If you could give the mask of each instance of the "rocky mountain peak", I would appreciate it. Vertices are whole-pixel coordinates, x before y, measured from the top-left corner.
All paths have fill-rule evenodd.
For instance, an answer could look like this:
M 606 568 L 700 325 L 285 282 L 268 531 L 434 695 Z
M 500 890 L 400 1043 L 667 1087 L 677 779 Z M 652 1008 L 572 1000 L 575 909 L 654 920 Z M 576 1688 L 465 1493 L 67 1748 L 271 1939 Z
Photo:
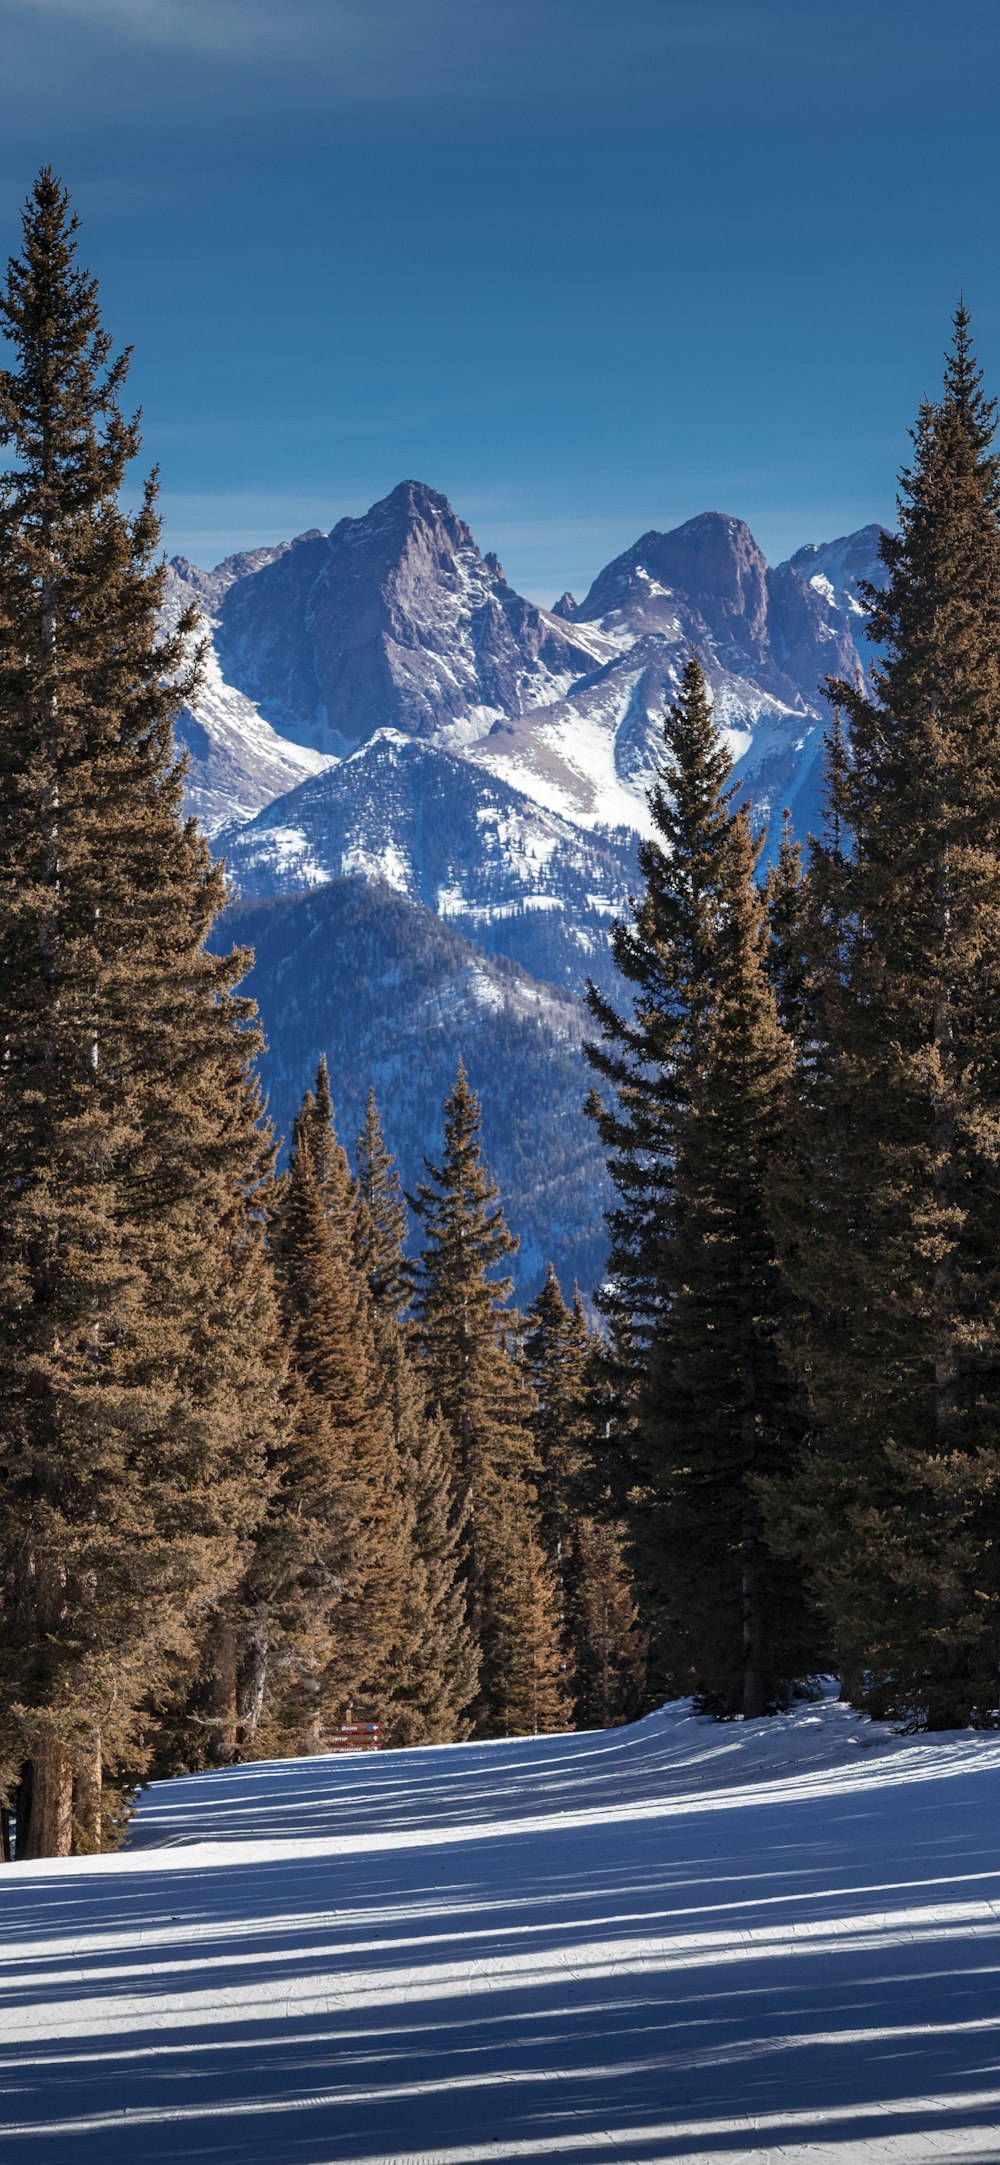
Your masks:
M 342 756 L 386 725 L 422 737 L 449 730 L 458 742 L 484 735 L 495 719 L 552 703 L 593 665 L 592 650 L 509 586 L 496 556 L 484 556 L 446 498 L 418 481 L 408 479 L 360 518 L 342 518 L 327 536 L 312 537 L 229 585 L 220 602 L 219 653 L 227 679 L 257 703 L 272 724 L 298 743 Z
M 764 636 L 767 610 L 766 561 L 744 521 L 714 511 L 697 517 L 666 533 L 651 529 L 599 574 L 582 604 L 574 612 L 577 621 L 597 621 L 637 609 L 653 626 L 670 620 L 673 611 L 661 605 L 680 595 L 688 608 L 699 612 L 713 637 L 726 639 L 738 624 L 741 644 L 759 647 Z

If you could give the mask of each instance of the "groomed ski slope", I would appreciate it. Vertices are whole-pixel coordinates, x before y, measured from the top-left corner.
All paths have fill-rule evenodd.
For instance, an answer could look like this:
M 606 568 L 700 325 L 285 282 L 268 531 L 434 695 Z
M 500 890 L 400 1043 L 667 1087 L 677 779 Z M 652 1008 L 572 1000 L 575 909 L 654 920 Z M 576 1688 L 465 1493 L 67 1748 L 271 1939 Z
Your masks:
M 266 1765 L 163 1783 L 144 1796 L 126 1855 L 19 1867 L 0 1873 L 2 2165 L 159 2165 L 171 2160 L 297 2165 L 510 2161 L 801 2160 L 820 2165 L 1000 2158 L 1000 1736 L 898 1739 L 831 1702 L 769 1723 L 717 1726 L 676 1705 L 624 1731 Z

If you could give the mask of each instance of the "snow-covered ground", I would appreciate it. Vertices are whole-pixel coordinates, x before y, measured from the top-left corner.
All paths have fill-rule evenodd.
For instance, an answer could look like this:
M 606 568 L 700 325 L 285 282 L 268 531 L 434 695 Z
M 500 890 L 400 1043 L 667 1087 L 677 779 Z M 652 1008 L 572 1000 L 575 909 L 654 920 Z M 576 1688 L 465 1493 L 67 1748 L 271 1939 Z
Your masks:
M 832 2165 L 1000 2158 L 1000 1737 L 896 1738 L 831 1702 L 770 1723 L 716 1726 L 677 1706 L 619 1732 L 255 1766 L 158 1785 L 143 1800 L 127 1854 L 14 1868 L 0 1875 L 0 2157 L 5 2165 L 157 2165 L 181 2159 L 283 2165 L 579 2160 L 582 2165 L 749 2159 Z

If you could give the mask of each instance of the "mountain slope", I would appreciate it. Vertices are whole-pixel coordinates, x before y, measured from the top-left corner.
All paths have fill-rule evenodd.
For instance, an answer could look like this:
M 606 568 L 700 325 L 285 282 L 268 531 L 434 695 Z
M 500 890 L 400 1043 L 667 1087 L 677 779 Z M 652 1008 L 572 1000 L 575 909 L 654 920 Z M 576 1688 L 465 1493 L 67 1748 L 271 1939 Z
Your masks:
M 634 838 L 627 830 L 614 835 L 584 830 L 536 805 L 519 791 L 460 757 L 394 731 L 381 731 L 348 759 L 289 793 L 244 825 L 223 831 L 217 841 L 243 900 L 310 890 L 345 874 L 383 880 L 489 951 L 506 954 L 540 978 L 579 988 L 588 971 L 608 981 L 610 925 L 637 881 Z
M 870 663 L 873 651 L 866 632 L 867 609 L 859 591 L 864 584 L 880 590 L 886 582 L 887 572 L 879 553 L 879 544 L 885 530 L 877 524 L 871 524 L 851 534 L 827 543 L 807 545 L 794 554 L 787 566 L 815 591 L 842 611 L 850 624 L 852 637 L 866 668 Z
M 355 879 L 332 880 L 308 895 L 233 906 L 216 932 L 219 945 L 248 944 L 257 958 L 246 989 L 257 999 L 270 1046 L 262 1069 L 277 1130 L 287 1138 L 302 1091 L 311 1083 L 321 1052 L 329 1057 L 340 1134 L 350 1144 L 360 1127 L 369 1083 L 376 1083 L 390 1145 L 400 1162 L 408 1189 L 422 1176 L 422 1157 L 440 1141 L 442 1102 L 451 1086 L 460 1053 L 483 1100 L 484 1153 L 501 1187 L 512 1228 L 523 1242 L 515 1270 L 523 1298 L 534 1294 L 550 1255 L 569 1287 L 576 1276 L 588 1293 L 603 1271 L 606 1253 L 603 1213 L 610 1197 L 603 1159 L 583 1106 L 589 1078 L 581 1047 L 586 1022 L 580 1000 L 537 982 L 504 958 L 483 956 L 426 910 L 386 886 Z
M 996 1880 L 1000 1869 L 995 1798 L 1000 1746 L 992 1735 L 899 1739 L 830 1702 L 764 1723 L 712 1724 L 678 1703 L 624 1730 L 245 1766 L 156 1785 L 143 1799 L 126 1854 L 14 1866 L 5 1875 L 5 2154 L 20 2165 L 168 2165 L 209 2158 L 245 2165 L 629 2165 L 775 2165 L 951 2165 L 1000 2153 Z
M 557 704 L 498 728 L 468 755 L 570 817 L 587 824 L 630 817 L 642 829 L 646 788 L 661 754 L 662 704 L 675 694 L 687 655 L 695 650 L 707 675 L 719 721 L 727 733 L 738 779 L 751 791 L 760 824 L 773 823 L 788 802 L 803 828 L 815 817 L 818 794 L 817 774 L 825 717 L 822 687 L 827 674 L 855 677 L 860 665 L 847 603 L 805 581 L 791 563 L 770 569 L 744 522 L 715 513 L 701 516 L 668 533 L 650 531 L 599 574 L 583 603 L 561 603 L 576 629 L 590 628 L 616 653 Z
M 211 612 L 229 583 L 259 567 L 259 559 L 271 561 L 278 551 L 260 551 L 228 560 L 208 574 L 178 558 L 169 566 L 164 614 L 167 623 L 174 624 L 192 603 L 200 613 L 194 641 L 203 647 L 202 680 L 194 699 L 183 710 L 175 726 L 175 742 L 187 757 L 186 805 L 211 838 L 226 822 L 245 820 L 327 764 L 324 758 L 281 737 L 264 718 L 252 701 L 224 679 L 213 636 L 217 623 Z

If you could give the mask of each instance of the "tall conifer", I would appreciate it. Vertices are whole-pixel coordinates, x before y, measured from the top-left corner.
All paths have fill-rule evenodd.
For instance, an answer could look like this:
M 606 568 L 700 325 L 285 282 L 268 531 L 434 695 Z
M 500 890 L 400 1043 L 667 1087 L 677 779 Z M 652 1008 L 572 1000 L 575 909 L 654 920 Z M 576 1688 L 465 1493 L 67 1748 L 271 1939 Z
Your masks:
M 152 481 L 135 515 L 120 509 L 120 492 L 140 437 L 119 406 L 128 358 L 112 359 L 93 280 L 80 270 L 66 193 L 46 170 L 25 207 L 23 253 L 9 268 L 0 316 L 12 363 L 0 376 L 0 443 L 12 457 L 0 487 L 0 1127 L 0 1596 L 5 1657 L 0 1685 L 0 1728 L 21 1763 L 17 1854 L 33 1856 L 101 1846 L 101 1782 L 142 1768 L 148 1705 L 191 1663 L 208 1613 L 236 1580 L 266 1497 L 265 1442 L 278 1420 L 277 1379 L 266 1363 L 275 1336 L 260 1222 L 270 1155 L 249 1073 L 257 1045 L 249 1006 L 234 995 L 248 958 L 211 956 L 204 942 L 224 899 L 222 880 L 194 826 L 180 824 L 182 773 L 171 754 L 171 722 L 191 683 L 184 673 L 188 623 L 167 641 L 157 631 L 164 586 Z
M 812 1150 L 810 1221 L 846 1228 L 846 1267 L 823 1238 L 785 1237 L 805 1313 L 797 1354 L 810 1386 L 815 1434 L 801 1489 L 800 1547 L 809 1557 L 843 1657 L 855 1666 L 868 1705 L 940 1726 L 987 1718 L 996 1704 L 1000 1581 L 995 1527 L 1000 1403 L 1000 1151 L 1000 463 L 993 445 L 995 410 L 984 395 L 962 307 L 939 401 L 921 409 L 899 501 L 899 533 L 884 542 L 885 592 L 871 595 L 871 634 L 884 650 L 872 699 L 850 684 L 833 687 L 850 723 L 851 754 L 839 782 L 851 829 L 851 856 L 841 875 L 840 989 L 829 1035 L 828 1068 L 839 1085 L 837 1148 Z
M 308 1093 L 298 1118 L 275 1245 L 288 1329 L 292 1372 L 302 1399 L 299 1418 L 305 1434 L 304 1464 L 311 1469 L 312 1498 L 297 1504 L 315 1523 L 316 1555 L 312 1581 L 317 1593 L 317 1624 L 328 1641 L 314 1694 L 319 1728 L 341 1720 L 348 1705 L 372 1718 L 382 1718 L 390 1691 L 402 1625 L 407 1553 L 403 1484 L 385 1381 L 380 1372 L 367 1285 L 356 1264 L 353 1223 L 356 1189 L 332 1125 L 326 1069 L 321 1067 L 316 1094 Z
M 369 1088 L 364 1123 L 355 1147 L 358 1187 L 356 1249 L 359 1265 L 366 1275 L 375 1314 L 398 1321 L 402 1318 L 412 1297 L 414 1269 L 405 1252 L 407 1213 L 397 1166 L 385 1140 L 374 1088 Z
M 482 1655 L 475 1727 L 481 1734 L 514 1734 L 522 1722 L 546 1721 L 561 1719 L 562 1696 L 541 1679 L 565 1671 L 556 1592 L 537 1548 L 531 1396 L 507 1308 L 512 1281 L 492 1275 L 517 1248 L 505 1222 L 498 1191 L 481 1159 L 479 1103 L 461 1064 L 444 1109 L 444 1146 L 439 1164 L 427 1162 L 427 1178 L 415 1195 L 426 1241 L 418 1264 L 414 1340 L 431 1410 L 440 1410 L 451 1438 L 455 1495 L 468 1514 L 469 1613 Z M 529 1721 L 531 1695 L 523 1668 L 523 1633 L 528 1632 L 539 1698 Z
M 675 1155 L 676 1222 L 663 1262 L 664 1304 L 652 1350 L 646 1419 L 662 1571 L 662 1596 L 672 1668 L 714 1712 L 760 1716 L 783 1704 L 816 1660 L 816 1646 L 795 1570 L 773 1556 L 764 1536 L 757 1485 L 762 1477 L 786 1470 L 802 1438 L 795 1400 L 777 1343 L 784 1300 L 770 1218 L 770 1189 L 783 1141 L 792 1068 L 791 1046 L 780 1024 L 767 971 L 768 928 L 764 902 L 754 878 L 759 849 L 752 839 L 748 811 L 742 806 L 734 817 L 726 873 L 720 884 L 715 1000 Z

